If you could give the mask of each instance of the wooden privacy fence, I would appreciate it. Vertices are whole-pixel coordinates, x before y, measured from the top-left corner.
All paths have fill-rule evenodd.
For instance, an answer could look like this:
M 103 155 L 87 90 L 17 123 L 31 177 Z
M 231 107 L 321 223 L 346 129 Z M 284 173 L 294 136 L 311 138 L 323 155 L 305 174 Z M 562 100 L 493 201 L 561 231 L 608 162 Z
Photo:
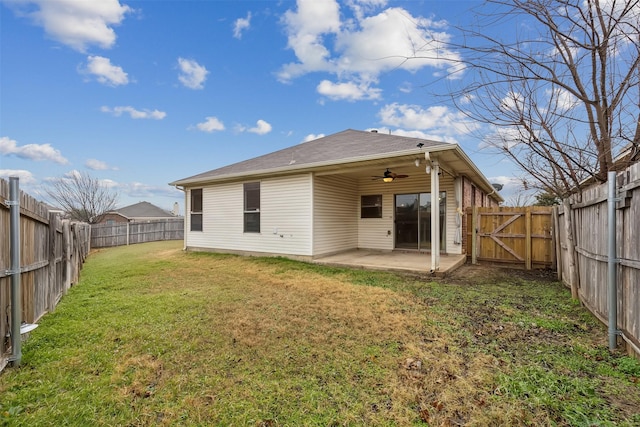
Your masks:
M 569 199 L 570 212 L 566 212 L 563 207 L 558 207 L 559 242 L 558 273 L 559 277 L 568 287 L 577 286 L 579 299 L 604 323 L 608 324 L 609 311 L 608 286 L 608 187 L 606 183 L 584 190 L 580 197 L 574 196 Z M 617 329 L 630 348 L 640 355 L 640 163 L 636 163 L 624 171 L 617 174 L 616 191 L 618 200 L 615 211 L 617 225 L 616 229 L 617 311 Z M 566 215 L 570 215 L 572 227 L 567 229 Z M 574 256 L 570 257 L 572 247 Z
M 20 274 L 22 305 L 22 322 L 34 323 L 47 312 L 53 311 L 62 296 L 79 278 L 79 272 L 90 249 L 89 242 L 90 229 L 88 224 L 71 222 L 67 220 L 61 220 L 57 213 L 49 212 L 47 206 L 26 194 L 20 191 Z M 0 330 L 0 371 L 7 365 L 10 353 L 11 310 L 10 239 L 10 208 L 6 205 L 10 196 L 9 183 L 5 180 L 0 179 Z
M 467 217 L 467 255 L 471 257 L 472 264 L 478 261 L 486 261 L 514 267 L 529 269 L 536 268 L 555 268 L 556 264 L 555 247 L 553 237 L 552 207 L 471 207 L 466 209 Z
M 102 247 L 109 247 L 164 240 L 182 240 L 184 237 L 184 219 L 168 219 L 146 222 L 134 222 L 122 224 L 95 224 L 91 226 L 91 247 L 95 248 Z

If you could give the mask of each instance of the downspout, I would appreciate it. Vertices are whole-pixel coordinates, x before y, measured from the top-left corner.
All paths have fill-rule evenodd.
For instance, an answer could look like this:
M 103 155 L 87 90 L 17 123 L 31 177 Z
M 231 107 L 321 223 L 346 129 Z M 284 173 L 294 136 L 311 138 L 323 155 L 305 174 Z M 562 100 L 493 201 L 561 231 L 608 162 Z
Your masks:
M 10 199 L 7 204 L 10 206 L 10 250 L 11 264 L 10 268 L 11 280 L 11 334 L 12 354 L 9 360 L 16 367 L 20 366 L 22 356 L 21 345 L 21 325 L 22 321 L 21 304 L 21 286 L 20 251 L 20 206 L 19 177 L 10 177 Z
M 608 322 L 609 350 L 614 351 L 617 346 L 617 336 L 619 332 L 617 329 L 617 265 L 619 261 L 617 258 L 616 243 L 616 203 L 618 199 L 616 197 L 616 172 L 608 172 Z

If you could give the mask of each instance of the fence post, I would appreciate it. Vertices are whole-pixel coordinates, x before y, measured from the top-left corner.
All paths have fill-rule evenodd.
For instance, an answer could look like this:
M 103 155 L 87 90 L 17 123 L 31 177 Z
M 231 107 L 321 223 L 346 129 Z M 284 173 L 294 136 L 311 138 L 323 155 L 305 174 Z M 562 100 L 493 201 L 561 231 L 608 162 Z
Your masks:
M 614 351 L 617 346 L 617 337 L 618 333 L 617 324 L 617 265 L 618 263 L 616 245 L 616 203 L 618 199 L 616 197 L 616 172 L 608 172 L 608 240 L 608 323 L 609 345 L 609 350 Z
M 567 237 L 567 249 L 569 273 L 569 282 L 573 299 L 579 299 L 578 287 L 579 289 L 578 277 L 575 259 L 576 258 L 575 249 L 575 234 L 573 230 L 574 221 L 573 221 L 569 199 L 567 198 L 563 200 L 564 214 L 564 221 Z
M 53 212 L 49 212 L 48 257 L 48 279 L 49 285 L 47 291 L 47 310 L 52 313 L 56 304 L 58 287 L 56 282 L 57 276 L 56 249 L 57 245 L 56 244 L 58 215 Z
M 21 362 L 21 337 L 22 309 L 21 286 L 20 235 L 21 230 L 20 221 L 20 201 L 19 178 L 15 177 L 10 177 L 10 252 L 11 264 L 10 268 L 11 276 L 11 339 L 12 355 L 10 359 L 14 366 L 19 367 Z
M 64 220 L 63 225 L 63 243 L 64 265 L 65 265 L 64 272 L 64 278 L 62 292 L 65 293 L 69 289 L 71 281 L 71 241 L 70 220 Z
M 532 249 L 531 226 L 531 208 L 526 206 L 525 211 L 525 270 L 532 270 Z
M 559 215 L 559 207 L 555 205 L 552 209 L 552 240 L 553 238 L 552 244 L 555 248 L 555 256 L 553 262 L 552 268 L 556 269 L 558 281 L 562 281 L 562 251 L 560 238 Z
M 478 210 L 477 206 L 473 206 L 472 215 L 472 228 L 471 232 L 472 232 L 471 240 L 472 250 L 472 264 L 477 264 L 477 239 L 478 217 Z

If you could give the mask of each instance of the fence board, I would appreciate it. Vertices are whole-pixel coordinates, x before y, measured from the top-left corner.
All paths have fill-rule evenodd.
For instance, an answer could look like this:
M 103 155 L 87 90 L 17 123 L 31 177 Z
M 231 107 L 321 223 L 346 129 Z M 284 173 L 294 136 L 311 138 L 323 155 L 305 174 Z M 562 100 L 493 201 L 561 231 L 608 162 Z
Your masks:
M 169 240 L 183 240 L 184 236 L 184 219 L 169 219 L 145 222 L 134 222 L 123 224 L 95 224 L 91 226 L 91 247 L 107 247 L 158 241 Z
M 558 259 L 558 267 L 562 281 L 570 287 L 572 279 L 569 274 L 569 251 L 567 241 L 567 229 L 563 220 L 565 215 L 572 215 L 575 240 L 575 252 L 578 277 L 572 280 L 577 281 L 579 298 L 603 323 L 608 324 L 608 256 L 607 237 L 609 220 L 608 216 L 607 183 L 586 189 L 580 197 L 575 196 L 570 199 L 571 211 L 567 212 L 562 208 L 558 209 L 560 227 L 558 235 L 560 240 L 560 253 Z M 617 329 L 621 331 L 622 337 L 633 351 L 640 354 L 640 227 L 637 222 L 640 217 L 640 163 L 636 163 L 624 171 L 618 173 L 616 188 L 621 201 L 617 202 L 616 217 L 616 244 L 617 256 L 620 261 L 617 267 Z
M 47 206 L 21 191 L 20 196 L 20 250 L 21 266 L 20 270 L 22 321 L 33 324 L 48 311 L 52 311 L 66 289 L 78 281 L 78 273 L 89 249 L 89 224 L 74 224 L 73 232 L 68 221 L 63 221 L 55 214 L 50 214 Z M 10 250 L 10 210 L 6 203 L 10 195 L 9 182 L 0 178 L 0 255 L 0 338 L 0 371 L 7 365 L 11 350 L 11 339 L 9 335 L 11 330 L 11 277 L 7 272 L 11 267 Z M 64 252 L 69 250 L 72 245 L 78 247 L 75 262 L 64 263 Z M 64 278 L 71 273 L 71 269 L 75 272 L 66 287 Z

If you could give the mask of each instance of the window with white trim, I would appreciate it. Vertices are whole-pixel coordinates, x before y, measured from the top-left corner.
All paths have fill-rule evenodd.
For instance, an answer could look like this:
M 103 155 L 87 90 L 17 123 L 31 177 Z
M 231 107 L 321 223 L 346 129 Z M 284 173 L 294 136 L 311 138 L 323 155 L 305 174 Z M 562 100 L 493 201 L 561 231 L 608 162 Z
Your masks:
M 191 198 L 190 221 L 190 231 L 203 231 L 203 194 L 202 189 L 191 189 L 190 194 Z
M 260 233 L 260 182 L 253 182 L 243 184 L 244 194 L 244 232 L 249 233 Z
M 361 195 L 361 218 L 382 218 L 382 195 Z

